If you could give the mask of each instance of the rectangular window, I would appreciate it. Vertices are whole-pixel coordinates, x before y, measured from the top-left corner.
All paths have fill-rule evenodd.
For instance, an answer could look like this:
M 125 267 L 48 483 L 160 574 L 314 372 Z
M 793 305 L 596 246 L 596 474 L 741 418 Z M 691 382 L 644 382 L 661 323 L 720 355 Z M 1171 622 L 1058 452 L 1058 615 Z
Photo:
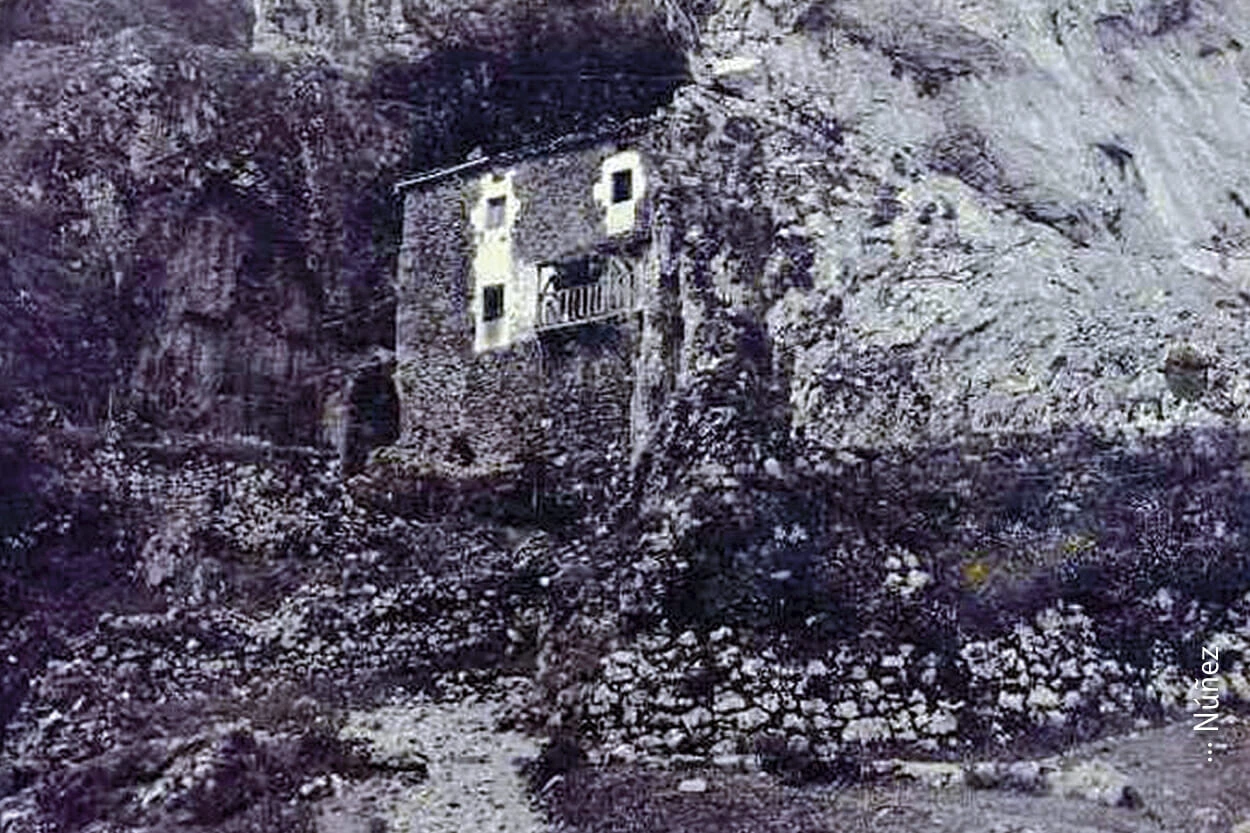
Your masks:
M 484 286 L 483 293 L 483 320 L 487 322 L 498 320 L 503 317 L 504 309 L 504 284 L 499 284 Z
M 632 197 L 632 171 L 628 169 L 613 172 L 612 177 L 612 202 L 615 204 L 629 201 Z
M 505 195 L 489 198 L 486 205 L 486 229 L 495 229 L 503 227 L 505 220 L 506 199 Z

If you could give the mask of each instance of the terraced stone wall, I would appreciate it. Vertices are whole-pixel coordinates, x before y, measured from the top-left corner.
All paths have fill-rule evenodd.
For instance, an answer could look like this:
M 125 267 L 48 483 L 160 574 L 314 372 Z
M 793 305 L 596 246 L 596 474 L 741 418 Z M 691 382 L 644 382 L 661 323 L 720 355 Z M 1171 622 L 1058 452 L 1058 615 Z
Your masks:
M 1159 655 L 1150 666 L 1133 665 L 1099 648 L 1092 619 L 1078 607 L 1059 604 L 997 639 L 965 641 L 953 657 L 871 638 L 836 645 L 803 661 L 786 657 L 784 646 L 762 647 L 727 626 L 703 634 L 662 630 L 614 651 L 600 662 L 598 680 L 586 687 L 584 727 L 605 759 L 712 762 L 729 767 L 750 767 L 761 761 L 832 762 L 856 752 L 956 759 L 976 748 L 1044 749 L 1159 718 L 1188 719 L 1195 710 L 1192 686 L 1201 651 L 1190 657 Z M 1220 709 L 1250 702 L 1250 670 L 1243 658 L 1250 645 L 1250 597 L 1246 595 L 1204 644 L 1219 657 Z M 1165 608 L 1171 600 L 1164 593 L 1156 601 Z

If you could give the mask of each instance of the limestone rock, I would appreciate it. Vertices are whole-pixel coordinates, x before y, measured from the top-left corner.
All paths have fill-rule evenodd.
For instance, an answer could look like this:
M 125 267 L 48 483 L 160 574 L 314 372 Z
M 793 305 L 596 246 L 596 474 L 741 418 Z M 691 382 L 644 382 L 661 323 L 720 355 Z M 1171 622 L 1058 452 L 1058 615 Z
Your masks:
M 1048 789 L 1054 794 L 1096 802 L 1109 806 L 1122 806 L 1135 807 L 1140 805 L 1140 796 L 1128 777 L 1107 764 L 1097 761 L 1081 763 L 1050 773 L 1046 780 Z
M 682 780 L 678 786 L 678 791 L 684 793 L 705 793 L 708 789 L 708 783 L 706 779 L 699 777 Z
M 882 718 L 868 717 L 853 720 L 845 726 L 842 732 L 842 740 L 847 743 L 868 743 L 888 739 L 890 735 L 890 730 L 888 722 Z
M 757 707 L 752 708 L 736 715 L 735 722 L 738 728 L 745 732 L 752 732 L 765 725 L 769 722 L 770 718 L 768 713 Z
M 747 708 L 747 703 L 743 697 L 736 692 L 731 691 L 724 692 L 717 696 L 713 708 L 716 713 L 722 715 L 740 712 Z

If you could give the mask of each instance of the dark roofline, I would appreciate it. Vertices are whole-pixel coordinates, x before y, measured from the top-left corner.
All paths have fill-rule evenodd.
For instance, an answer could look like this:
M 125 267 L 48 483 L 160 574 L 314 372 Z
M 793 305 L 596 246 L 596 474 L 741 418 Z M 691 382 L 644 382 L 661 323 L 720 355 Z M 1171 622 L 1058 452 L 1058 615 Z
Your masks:
M 485 156 L 454 165 L 430 170 L 420 173 L 399 181 L 393 187 L 394 192 L 398 194 L 412 187 L 440 180 L 455 174 L 473 170 L 485 166 L 498 159 L 498 156 Z
M 650 115 L 606 127 L 599 130 L 565 134 L 545 143 L 520 147 L 468 160 L 453 165 L 428 170 L 400 180 L 393 187 L 393 192 L 398 195 L 410 188 L 439 181 L 455 175 L 497 165 L 512 164 L 532 158 L 580 149 L 613 140 L 630 139 L 640 135 L 660 121 L 656 116 Z

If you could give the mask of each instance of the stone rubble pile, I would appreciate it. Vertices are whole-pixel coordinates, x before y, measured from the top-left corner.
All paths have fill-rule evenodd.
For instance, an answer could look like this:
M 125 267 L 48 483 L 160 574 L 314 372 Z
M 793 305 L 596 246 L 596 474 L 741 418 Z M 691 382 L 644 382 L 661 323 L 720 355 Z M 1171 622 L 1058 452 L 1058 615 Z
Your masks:
M 299 829 L 300 817 L 320 799 L 352 791 L 345 783 L 378 774 L 420 781 L 426 774 L 418 757 L 398 758 L 385 748 L 356 749 L 352 736 L 336 737 L 337 710 L 328 704 L 386 693 L 411 699 L 413 690 L 440 692 L 455 699 L 473 691 L 496 691 L 516 719 L 529 697 L 522 688 L 492 685 L 507 655 L 522 640 L 497 588 L 408 576 L 411 592 L 384 584 L 376 569 L 361 588 L 308 583 L 272 610 L 244 611 L 224 605 L 172 608 L 160 613 L 102 614 L 94 629 L 57 644 L 6 729 L 0 754 L 0 809 L 16 831 L 35 830 L 64 805 L 75 820 L 90 821 L 113 807 L 139 821 L 199 825 L 246 817 L 263 829 Z M 483 600 L 505 619 L 483 614 Z

